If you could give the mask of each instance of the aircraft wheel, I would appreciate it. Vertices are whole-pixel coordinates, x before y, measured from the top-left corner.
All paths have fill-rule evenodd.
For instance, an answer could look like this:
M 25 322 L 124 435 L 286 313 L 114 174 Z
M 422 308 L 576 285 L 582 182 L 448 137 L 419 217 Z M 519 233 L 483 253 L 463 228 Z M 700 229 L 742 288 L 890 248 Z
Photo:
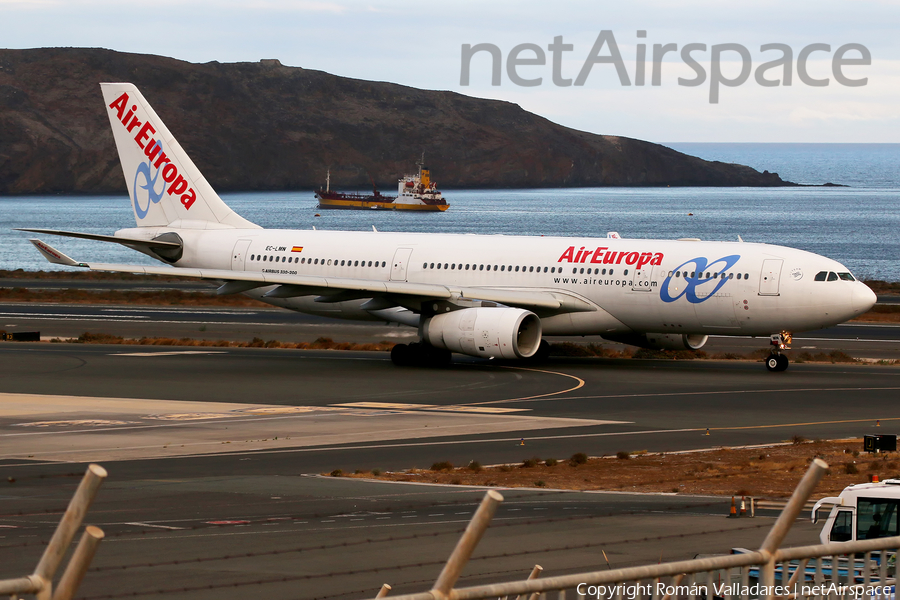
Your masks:
M 424 348 L 428 351 L 425 353 L 426 365 L 431 366 L 448 366 L 452 361 L 452 355 L 451 351 L 444 349 L 436 348 L 432 346 L 423 344 Z
M 412 353 L 408 345 L 404 344 L 396 344 L 391 351 L 391 361 L 397 366 L 406 366 L 410 364 L 410 358 Z
M 534 355 L 529 358 L 529 360 L 537 362 L 541 362 L 545 361 L 549 358 L 550 354 L 550 347 L 549 343 L 545 340 L 541 340 L 538 348 Z
M 789 364 L 789 360 L 787 356 L 782 354 L 783 355 L 778 355 L 779 363 L 777 371 L 784 371 L 788 368 Z
M 789 362 L 788 357 L 782 354 L 770 354 L 766 360 L 766 367 L 769 372 L 783 372 L 788 368 Z

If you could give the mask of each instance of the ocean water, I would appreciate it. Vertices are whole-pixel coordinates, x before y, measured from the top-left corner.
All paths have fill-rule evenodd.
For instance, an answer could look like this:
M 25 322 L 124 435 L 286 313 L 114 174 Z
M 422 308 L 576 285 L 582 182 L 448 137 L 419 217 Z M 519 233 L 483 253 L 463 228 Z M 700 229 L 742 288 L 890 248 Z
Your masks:
M 224 201 L 245 218 L 268 228 L 369 230 L 374 226 L 380 231 L 441 232 L 522 235 L 603 236 L 613 230 L 628 238 L 671 239 L 690 236 L 708 240 L 738 240 L 771 243 L 804 249 L 838 260 L 863 279 L 900 280 L 900 144 L 668 144 L 674 148 L 709 159 L 740 163 L 780 173 L 785 179 L 803 183 L 840 183 L 851 187 L 743 188 L 587 188 L 499 190 L 447 190 L 444 194 L 451 206 L 447 212 L 411 214 L 376 211 L 331 211 L 317 209 L 312 191 L 222 194 Z M 150 258 L 118 245 L 12 231 L 14 227 L 36 227 L 110 234 L 117 229 L 135 226 L 127 195 L 117 196 L 52 196 L 0 197 L 0 269 L 53 269 L 27 241 L 29 237 L 41 237 L 79 261 L 155 264 Z

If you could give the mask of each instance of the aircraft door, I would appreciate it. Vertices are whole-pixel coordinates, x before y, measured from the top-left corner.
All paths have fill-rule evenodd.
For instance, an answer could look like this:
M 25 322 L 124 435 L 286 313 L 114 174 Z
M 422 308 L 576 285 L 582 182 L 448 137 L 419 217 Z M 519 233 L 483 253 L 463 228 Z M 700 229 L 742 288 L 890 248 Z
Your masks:
M 763 261 L 759 284 L 759 295 L 764 296 L 778 296 L 781 270 L 783 263 L 783 259 L 767 259 Z
M 651 291 L 651 286 L 654 267 L 647 265 L 638 270 L 635 270 L 632 281 L 632 291 L 638 291 L 647 292 Z
M 393 281 L 407 281 L 407 269 L 413 249 L 411 248 L 398 248 L 393 258 L 390 279 Z
M 246 239 L 241 239 L 236 242 L 232 255 L 232 270 L 237 271 L 243 271 L 245 268 L 245 263 L 252 240 Z

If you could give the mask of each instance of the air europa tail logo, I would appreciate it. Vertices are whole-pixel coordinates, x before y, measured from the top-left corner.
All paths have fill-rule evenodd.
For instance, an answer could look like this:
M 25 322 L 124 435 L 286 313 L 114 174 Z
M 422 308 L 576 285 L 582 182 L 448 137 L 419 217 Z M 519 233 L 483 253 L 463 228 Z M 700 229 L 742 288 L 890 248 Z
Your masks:
M 133 202 L 137 216 L 142 219 L 146 216 L 152 203 L 158 203 L 166 195 L 180 195 L 180 202 L 188 211 L 196 200 L 196 192 L 179 172 L 177 167 L 162 149 L 162 141 L 150 138 L 157 132 L 149 121 L 142 123 L 135 114 L 137 108 L 134 104 L 128 110 L 129 95 L 125 92 L 108 107 L 115 110 L 119 120 L 130 134 L 137 129 L 134 140 L 148 160 L 140 164 L 136 170 Z M 148 199 L 144 207 L 138 199 L 138 181 L 142 176 L 145 183 L 140 188 L 147 191 Z M 160 177 L 162 181 L 162 188 L 157 190 Z
M 570 246 L 560 257 L 557 262 L 605 264 L 619 264 L 634 265 L 638 270 L 647 264 L 656 266 L 661 265 L 664 256 L 663 253 L 643 252 L 609 252 L 607 247 L 599 247 L 592 250 L 581 247 L 577 252 L 574 246 Z

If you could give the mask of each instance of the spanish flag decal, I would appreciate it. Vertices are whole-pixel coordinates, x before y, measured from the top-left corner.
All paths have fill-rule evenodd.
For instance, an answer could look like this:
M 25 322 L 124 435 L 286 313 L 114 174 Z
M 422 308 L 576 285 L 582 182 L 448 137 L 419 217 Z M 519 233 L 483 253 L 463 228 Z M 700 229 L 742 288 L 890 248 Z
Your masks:
M 302 246 L 293 246 L 291 252 L 302 252 L 303 248 Z

